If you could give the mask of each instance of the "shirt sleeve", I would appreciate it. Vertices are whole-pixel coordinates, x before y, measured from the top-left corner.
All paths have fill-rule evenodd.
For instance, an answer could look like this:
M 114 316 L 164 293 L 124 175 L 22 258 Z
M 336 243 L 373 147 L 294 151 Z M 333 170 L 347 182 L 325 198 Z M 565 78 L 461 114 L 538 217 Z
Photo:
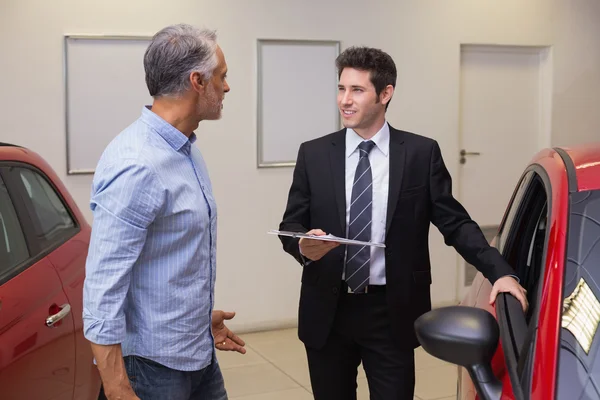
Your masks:
M 94 180 L 90 205 L 93 213 L 93 224 L 89 249 L 86 264 L 86 276 L 84 284 L 83 307 L 84 336 L 93 343 L 104 345 L 119 344 L 124 341 L 126 329 L 125 324 L 124 305 L 130 282 L 131 271 L 144 246 L 149 225 L 154 221 L 164 202 L 165 190 L 152 170 L 134 160 L 125 160 L 116 165 L 109 165 L 97 171 Z

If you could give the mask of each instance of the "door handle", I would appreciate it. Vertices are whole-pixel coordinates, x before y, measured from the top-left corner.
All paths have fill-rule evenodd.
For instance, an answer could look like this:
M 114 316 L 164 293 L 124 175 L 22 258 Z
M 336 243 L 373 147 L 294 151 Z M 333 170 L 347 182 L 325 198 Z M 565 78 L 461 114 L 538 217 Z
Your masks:
M 48 327 L 52 327 L 58 322 L 65 318 L 71 311 L 71 307 L 69 304 L 65 304 L 60 307 L 60 311 L 54 315 L 50 315 L 46 320 L 46 326 Z
M 482 153 L 476 152 L 469 152 L 464 149 L 463 148 L 460 152 L 460 162 L 461 164 L 465 164 L 466 162 L 466 156 L 477 156 L 481 154 Z

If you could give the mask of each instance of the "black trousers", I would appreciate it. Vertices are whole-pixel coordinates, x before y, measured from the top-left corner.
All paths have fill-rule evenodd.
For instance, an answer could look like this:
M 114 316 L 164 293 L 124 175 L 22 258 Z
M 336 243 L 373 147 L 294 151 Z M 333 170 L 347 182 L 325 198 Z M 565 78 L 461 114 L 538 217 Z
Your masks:
M 332 331 L 324 348 L 318 350 L 306 347 L 312 388 L 315 400 L 356 400 L 358 366 L 362 362 L 367 378 L 371 400 L 414 400 L 415 374 L 414 349 L 401 349 L 393 339 L 391 331 L 389 313 L 385 296 L 385 287 L 380 287 L 366 294 L 355 294 L 343 293 L 340 297 L 340 302 Z

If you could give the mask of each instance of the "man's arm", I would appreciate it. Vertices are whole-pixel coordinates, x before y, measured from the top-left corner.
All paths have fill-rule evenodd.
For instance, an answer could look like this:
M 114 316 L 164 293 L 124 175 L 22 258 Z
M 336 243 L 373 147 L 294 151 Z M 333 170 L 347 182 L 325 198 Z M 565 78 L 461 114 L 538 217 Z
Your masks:
M 108 399 L 123 399 L 140 400 L 135 394 L 130 384 L 123 360 L 122 350 L 120 344 L 107 346 L 91 343 L 93 354 L 97 364 L 101 379 L 104 385 L 104 392 Z
M 304 144 L 301 144 L 299 149 L 296 163 L 293 174 L 293 180 L 289 191 L 287 204 L 282 221 L 279 226 L 279 230 L 307 233 L 306 232 L 310 229 L 306 228 L 310 225 L 310 190 L 308 184 L 305 167 Z M 305 261 L 300 253 L 299 244 L 299 239 L 281 236 L 280 237 L 284 250 L 295 258 L 302 265 Z
M 296 165 L 294 171 L 292 184 L 289 193 L 287 206 L 284 215 L 283 220 L 280 224 L 279 230 L 298 232 L 313 234 L 319 236 L 327 234 L 319 229 L 313 229 L 309 231 L 307 228 L 310 224 L 310 191 L 305 167 L 304 144 L 302 144 L 299 149 Z M 319 260 L 332 249 L 340 245 L 336 242 L 316 240 L 303 238 L 301 239 L 280 236 L 284 250 L 293 256 L 298 262 L 304 266 L 308 265 L 313 261 Z
M 437 227 L 444 237 L 446 244 L 454 247 L 465 260 L 476 267 L 492 283 L 502 276 L 514 274 L 513 270 L 496 249 L 490 246 L 479 226 L 471 218 L 465 209 L 452 195 L 452 180 L 443 160 L 439 146 L 436 141 L 432 147 L 430 170 L 430 198 L 432 206 L 431 213 L 432 223 Z
M 430 161 L 430 198 L 432 206 L 431 215 L 432 223 L 437 227 L 444 237 L 446 244 L 454 247 L 465 260 L 476 267 L 494 286 L 492 296 L 494 301 L 498 292 L 509 292 L 520 300 L 524 309 L 528 307 L 524 290 L 517 282 L 517 278 L 513 269 L 505 260 L 497 249 L 490 246 L 479 226 L 470 217 L 466 210 L 452 195 L 452 182 L 451 177 L 444 163 L 438 143 L 434 141 Z
M 125 319 L 124 306 L 130 283 L 130 273 L 143 248 L 146 239 L 147 227 L 151 224 L 163 201 L 163 190 L 152 172 L 134 160 L 128 160 L 117 166 L 107 166 L 96 173 L 91 204 L 94 217 L 92 232 L 86 265 L 86 276 L 84 285 L 83 310 L 84 335 L 92 344 L 92 348 L 103 383 L 105 392 L 109 399 L 132 398 L 133 393 L 126 373 L 122 355 L 121 344 L 125 338 Z

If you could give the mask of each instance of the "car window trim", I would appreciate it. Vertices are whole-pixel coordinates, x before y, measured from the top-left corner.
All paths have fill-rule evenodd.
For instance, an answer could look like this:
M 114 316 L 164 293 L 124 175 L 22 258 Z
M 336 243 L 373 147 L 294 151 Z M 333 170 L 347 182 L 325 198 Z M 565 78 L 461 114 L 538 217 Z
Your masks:
M 556 147 L 554 149 L 561 158 L 564 164 L 567 173 L 567 177 L 569 192 L 570 194 L 574 193 L 578 191 L 578 183 L 576 169 L 572 159 L 569 155 L 564 149 Z
M 506 367 L 512 387 L 514 396 L 516 400 L 525 400 L 523 390 L 517 373 L 518 355 L 516 348 L 518 345 L 515 341 L 514 332 L 522 332 L 524 328 L 526 332 L 525 318 L 521 308 L 521 314 L 523 314 L 523 318 L 511 318 L 511 312 L 514 313 L 515 302 L 519 308 L 520 304 L 516 298 L 510 294 L 502 293 L 498 295 L 497 304 L 497 316 L 500 334 L 500 339 L 502 346 Z
M 497 316 L 500 329 L 500 335 L 509 377 L 517 400 L 529 398 L 530 388 L 524 388 L 521 379 L 523 371 L 531 375 L 531 371 L 524 371 L 526 365 L 524 357 L 533 357 L 535 352 L 536 332 L 538 328 L 539 318 L 539 310 L 532 315 L 529 326 L 527 326 L 525 315 L 518 300 L 513 295 L 502 294 L 498 305 Z M 525 178 L 528 173 L 534 172 L 533 178 L 527 185 L 531 185 L 536 178 L 541 180 L 546 195 L 548 222 L 551 222 L 552 202 L 552 186 L 548 174 L 540 164 L 532 164 L 523 173 L 519 183 Z M 545 273 L 550 229 L 546 229 L 540 274 L 542 280 Z M 542 285 L 540 284 L 535 295 L 539 306 Z M 530 201 L 527 189 L 520 202 Z M 517 213 L 522 213 L 523 205 L 519 203 Z M 507 247 L 503 247 L 503 256 L 505 256 Z M 510 236 L 513 232 L 506 232 Z M 532 380 L 528 379 L 530 386 Z M 508 239 L 507 243 L 513 244 Z M 525 398 L 524 393 L 528 394 Z

